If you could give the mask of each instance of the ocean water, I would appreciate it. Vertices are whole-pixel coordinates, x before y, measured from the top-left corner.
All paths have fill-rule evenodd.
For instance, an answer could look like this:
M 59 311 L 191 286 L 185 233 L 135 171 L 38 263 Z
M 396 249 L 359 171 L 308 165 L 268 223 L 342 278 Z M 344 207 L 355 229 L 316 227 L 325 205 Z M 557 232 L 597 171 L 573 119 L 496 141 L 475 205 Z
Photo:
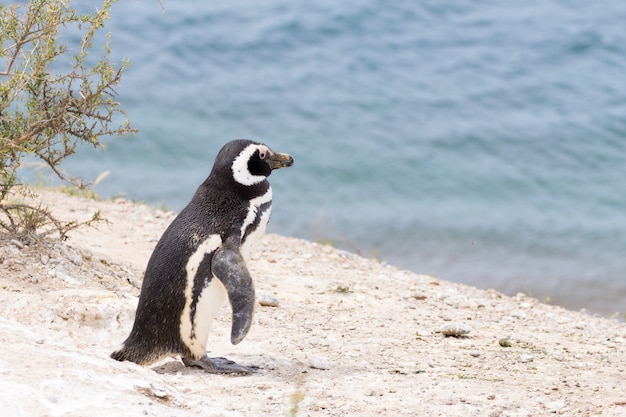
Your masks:
M 117 93 L 138 135 L 109 142 L 105 153 L 86 150 L 67 162 L 65 169 L 92 180 L 106 170 L 111 174 L 94 189 L 104 197 L 120 195 L 180 211 L 209 172 L 219 147 L 232 138 L 249 138 L 265 142 L 275 150 L 293 154 L 295 167 L 273 173 L 274 209 L 269 231 L 313 240 L 332 241 L 336 246 L 418 272 L 511 294 L 519 291 L 573 309 L 584 308 L 607 317 L 626 308 L 626 2 L 565 0 L 457 1 L 345 1 L 233 0 L 226 2 L 165 1 L 163 11 L 158 2 L 121 0 L 114 6 L 107 26 L 115 59 L 129 58 L 132 62 Z

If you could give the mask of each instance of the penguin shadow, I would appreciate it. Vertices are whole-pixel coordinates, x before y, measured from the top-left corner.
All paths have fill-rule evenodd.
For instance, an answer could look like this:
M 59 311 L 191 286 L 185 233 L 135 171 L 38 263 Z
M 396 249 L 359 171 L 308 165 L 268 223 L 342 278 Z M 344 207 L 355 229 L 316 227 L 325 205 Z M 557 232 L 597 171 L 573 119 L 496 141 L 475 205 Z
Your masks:
M 163 375 L 188 375 L 202 373 L 207 373 L 202 369 L 197 367 L 193 367 L 185 366 L 181 359 L 175 359 L 173 360 L 168 360 L 167 362 L 151 367 L 152 370 L 157 373 Z M 221 375 L 240 376 L 248 376 L 263 373 L 264 367 L 252 366 L 255 368 L 254 372 L 247 374 L 238 373 L 226 374 Z
M 201 371 L 200 369 L 188 367 L 183 364 L 181 360 L 172 360 L 153 367 L 151 369 L 155 372 L 162 375 L 167 374 L 179 374 L 177 373 L 185 374 L 189 374 Z

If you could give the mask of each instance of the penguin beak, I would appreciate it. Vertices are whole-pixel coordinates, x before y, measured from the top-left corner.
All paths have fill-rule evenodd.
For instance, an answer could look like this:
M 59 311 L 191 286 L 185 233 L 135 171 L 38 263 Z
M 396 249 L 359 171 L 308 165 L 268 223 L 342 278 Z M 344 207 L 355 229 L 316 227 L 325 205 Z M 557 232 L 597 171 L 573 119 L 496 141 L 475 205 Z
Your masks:
M 269 166 L 272 170 L 281 168 L 285 167 L 289 167 L 293 165 L 294 161 L 292 156 L 288 154 L 280 153 L 276 152 L 272 152 L 269 156 L 267 161 Z

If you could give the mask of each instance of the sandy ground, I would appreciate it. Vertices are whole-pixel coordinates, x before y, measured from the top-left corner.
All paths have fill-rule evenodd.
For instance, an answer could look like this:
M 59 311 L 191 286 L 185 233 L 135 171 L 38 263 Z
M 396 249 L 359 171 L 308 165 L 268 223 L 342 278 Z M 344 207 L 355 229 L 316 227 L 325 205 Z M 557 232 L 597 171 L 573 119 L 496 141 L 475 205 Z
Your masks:
M 185 368 L 176 357 L 150 367 L 113 361 L 108 356 L 125 339 L 131 327 L 143 271 L 150 252 L 174 214 L 123 201 L 103 202 L 68 196 L 58 192 L 41 191 L 42 198 L 61 219 L 87 219 L 98 209 L 111 223 L 72 232 L 65 243 L 51 241 L 31 247 L 4 239 L 0 244 L 0 329 L 0 416 L 500 416 L 626 416 L 626 324 L 545 304 L 521 294 L 511 297 L 408 272 L 323 245 L 275 235 L 267 236 L 250 266 L 259 298 L 275 297 L 279 306 L 257 306 L 253 327 L 245 340 L 235 347 L 229 344 L 229 309 L 226 305 L 212 330 L 209 354 L 263 367 L 252 376 L 216 376 Z M 451 329 L 466 335 L 446 336 L 440 331 L 446 325 Z

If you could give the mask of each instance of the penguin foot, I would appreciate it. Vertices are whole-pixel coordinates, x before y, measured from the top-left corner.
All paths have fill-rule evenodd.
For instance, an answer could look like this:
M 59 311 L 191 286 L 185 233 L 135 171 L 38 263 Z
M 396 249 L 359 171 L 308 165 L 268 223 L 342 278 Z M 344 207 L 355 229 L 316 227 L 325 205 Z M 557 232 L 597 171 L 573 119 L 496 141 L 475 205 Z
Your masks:
M 214 358 L 210 358 L 205 354 L 202 358 L 197 360 L 189 357 L 183 357 L 182 360 L 185 366 L 190 367 L 202 368 L 205 372 L 215 374 L 232 374 L 247 375 L 255 372 L 260 368 L 256 366 L 244 366 L 222 357 Z

